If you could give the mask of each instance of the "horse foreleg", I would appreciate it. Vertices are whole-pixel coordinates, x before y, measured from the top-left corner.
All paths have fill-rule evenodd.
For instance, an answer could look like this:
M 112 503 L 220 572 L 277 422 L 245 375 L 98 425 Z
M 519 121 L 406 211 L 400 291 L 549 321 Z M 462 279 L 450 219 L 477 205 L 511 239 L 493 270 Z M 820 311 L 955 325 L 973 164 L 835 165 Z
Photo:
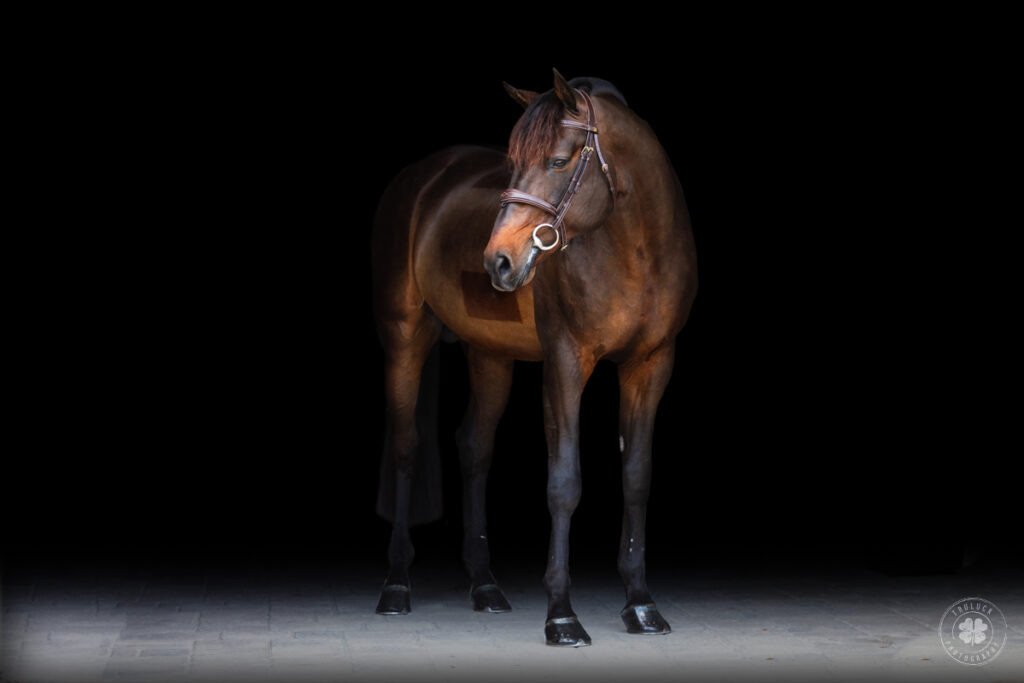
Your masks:
M 464 524 L 463 561 L 469 574 L 473 607 L 477 611 L 500 612 L 510 611 L 511 607 L 498 586 L 490 567 L 490 556 L 487 538 L 485 504 L 487 479 L 492 459 L 495 430 L 507 404 L 513 373 L 513 361 L 509 358 L 488 355 L 472 347 L 466 347 L 471 392 L 469 406 L 457 433 L 457 440 L 463 480 L 463 508 Z
M 415 555 L 409 531 L 409 509 L 418 442 L 416 423 L 416 411 L 422 370 L 426 359 L 437 338 L 438 332 L 436 325 L 424 324 L 415 326 L 407 325 L 395 325 L 394 333 L 390 335 L 386 347 L 385 391 L 386 395 L 386 429 L 384 457 L 391 458 L 395 466 L 395 497 L 392 532 L 388 550 L 389 570 L 376 610 L 377 614 L 406 614 L 411 610 L 409 568 Z
M 651 476 L 651 451 L 655 413 L 672 371 L 674 356 L 674 346 L 669 344 L 640 360 L 627 362 L 619 367 L 620 395 L 620 448 L 622 452 L 624 511 L 618 565 L 626 590 L 626 605 L 620 614 L 629 633 L 662 634 L 671 632 L 670 626 L 659 613 L 649 592 L 646 580 L 645 552 L 646 548 L 646 515 Z
M 581 497 L 581 480 L 578 435 L 580 401 L 583 390 L 594 364 L 581 364 L 577 353 L 564 348 L 545 359 L 543 391 L 546 435 L 548 448 L 548 468 L 547 499 L 552 522 L 548 561 L 544 582 L 548 595 L 548 610 L 545 631 L 547 645 L 575 646 L 591 645 L 591 639 L 573 611 L 570 603 L 569 550 L 570 521 Z

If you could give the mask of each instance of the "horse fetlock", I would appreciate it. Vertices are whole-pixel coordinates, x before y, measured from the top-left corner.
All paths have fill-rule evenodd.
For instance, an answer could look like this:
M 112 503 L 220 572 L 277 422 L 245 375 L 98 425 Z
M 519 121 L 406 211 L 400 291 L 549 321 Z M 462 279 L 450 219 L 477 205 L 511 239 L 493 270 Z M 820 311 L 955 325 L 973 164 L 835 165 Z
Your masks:
M 557 606 L 559 611 L 563 612 L 567 610 L 570 614 L 571 612 L 569 597 L 571 586 L 571 582 L 567 574 L 563 573 L 562 575 L 545 574 L 543 581 L 544 586 L 548 595 L 549 610 L 553 609 Z
M 411 564 L 415 556 L 415 551 L 413 545 L 408 537 L 402 538 L 397 538 L 393 537 L 389 545 L 388 554 L 389 562 L 393 572 L 397 569 L 407 570 Z
M 645 562 L 642 556 L 630 555 L 628 554 L 624 557 L 620 556 L 617 563 L 617 568 L 620 576 L 628 587 L 629 586 L 641 583 L 644 579 L 645 573 Z
M 640 578 L 634 581 L 625 581 L 626 593 L 626 605 L 638 605 L 653 604 L 653 599 L 650 593 L 644 578 Z
M 474 585 L 489 583 L 493 583 L 493 578 L 490 571 L 490 558 L 489 549 L 475 545 L 470 549 L 464 550 L 462 559 L 465 567 Z

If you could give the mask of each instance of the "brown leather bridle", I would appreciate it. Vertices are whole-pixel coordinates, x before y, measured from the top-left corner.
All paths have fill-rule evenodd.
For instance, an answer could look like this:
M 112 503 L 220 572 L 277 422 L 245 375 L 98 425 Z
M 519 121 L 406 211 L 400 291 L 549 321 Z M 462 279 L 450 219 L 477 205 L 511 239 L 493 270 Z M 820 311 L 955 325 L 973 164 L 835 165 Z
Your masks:
M 508 203 L 522 203 L 538 208 L 553 216 L 553 223 L 540 223 L 533 229 L 533 240 L 535 247 L 543 251 L 549 250 L 561 243 L 563 251 L 568 245 L 563 226 L 565 216 L 582 182 L 592 154 L 596 150 L 601 165 L 601 169 L 607 179 L 614 207 L 616 190 L 609 166 L 602 154 L 598 138 L 598 131 L 594 108 L 589 94 L 581 90 L 576 90 L 582 95 L 587 107 L 587 123 L 566 119 L 560 122 L 562 126 L 586 131 L 587 135 L 584 145 L 579 154 L 579 159 L 570 180 L 557 205 L 552 204 L 543 199 L 514 188 L 506 189 L 501 195 L 501 207 L 506 207 Z M 551 228 L 555 235 L 555 240 L 546 246 L 537 234 L 544 227 Z

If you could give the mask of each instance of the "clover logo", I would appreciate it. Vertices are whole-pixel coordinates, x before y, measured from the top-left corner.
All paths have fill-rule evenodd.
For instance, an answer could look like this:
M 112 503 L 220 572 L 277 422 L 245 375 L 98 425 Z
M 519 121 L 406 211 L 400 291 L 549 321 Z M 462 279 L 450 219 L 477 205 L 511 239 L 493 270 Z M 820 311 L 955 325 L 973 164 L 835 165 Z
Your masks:
M 988 624 L 981 618 L 973 618 L 968 617 L 958 624 L 960 640 L 969 645 L 981 645 L 987 638 L 986 632 L 989 628 Z
M 963 664 L 977 666 L 989 663 L 1001 653 L 1007 638 L 1007 626 L 1005 617 L 997 606 L 984 598 L 970 597 L 959 600 L 948 608 L 940 621 L 938 633 L 942 647 L 949 656 Z

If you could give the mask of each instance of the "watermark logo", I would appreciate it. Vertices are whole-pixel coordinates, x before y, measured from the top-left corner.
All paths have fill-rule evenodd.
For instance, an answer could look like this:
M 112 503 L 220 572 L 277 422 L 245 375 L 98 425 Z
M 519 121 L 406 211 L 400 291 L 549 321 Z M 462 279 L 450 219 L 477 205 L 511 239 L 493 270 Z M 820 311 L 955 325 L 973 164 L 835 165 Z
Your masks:
M 969 665 L 982 665 L 991 661 L 1002 651 L 1007 635 L 1007 624 L 1002 612 L 991 602 L 982 598 L 971 597 L 961 599 L 948 608 L 941 619 L 939 627 L 939 637 L 945 651 L 956 661 Z

